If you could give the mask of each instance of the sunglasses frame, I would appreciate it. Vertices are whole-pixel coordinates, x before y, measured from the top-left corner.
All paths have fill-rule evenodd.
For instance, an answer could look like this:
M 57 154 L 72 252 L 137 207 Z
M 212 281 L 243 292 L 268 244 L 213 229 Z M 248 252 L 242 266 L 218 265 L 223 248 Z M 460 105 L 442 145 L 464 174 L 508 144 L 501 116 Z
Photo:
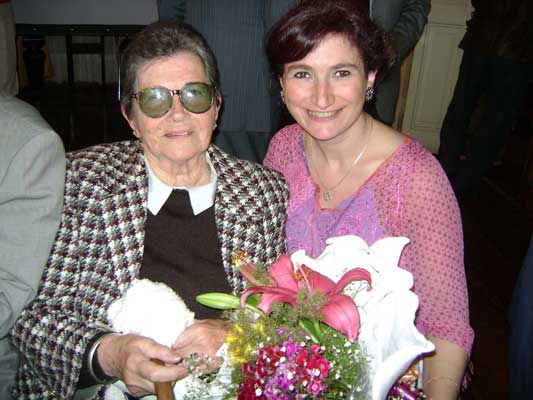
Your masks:
M 181 104 L 183 108 L 192 113 L 197 114 L 202 114 L 208 111 L 212 107 L 216 100 L 217 95 L 217 91 L 215 86 L 204 82 L 188 82 L 180 89 L 169 89 L 163 86 L 155 86 L 143 89 L 131 95 L 130 98 L 135 98 L 137 101 L 141 110 L 147 117 L 152 118 L 160 118 L 167 114 L 172 107 L 175 94 L 177 95 Z M 152 116 L 146 113 L 141 104 L 140 100 L 139 95 L 147 91 L 153 90 L 156 89 L 164 89 L 168 93 L 170 93 L 170 102 L 168 108 L 164 113 L 159 116 Z M 187 90 L 188 85 L 200 85 L 208 87 L 211 91 L 211 100 L 209 106 L 206 110 L 197 112 L 190 109 L 185 103 L 182 96 L 184 89 Z

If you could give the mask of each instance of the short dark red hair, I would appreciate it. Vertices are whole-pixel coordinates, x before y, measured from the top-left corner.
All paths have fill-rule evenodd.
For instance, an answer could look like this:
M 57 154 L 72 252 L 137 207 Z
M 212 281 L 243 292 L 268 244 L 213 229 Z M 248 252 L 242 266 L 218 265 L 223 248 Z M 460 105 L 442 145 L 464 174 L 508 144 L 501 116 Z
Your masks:
M 272 28 L 268 36 L 266 52 L 273 71 L 278 77 L 283 74 L 285 64 L 303 59 L 310 52 L 329 34 L 340 34 L 346 37 L 352 45 L 357 48 L 363 61 L 366 71 L 377 71 L 380 77 L 394 61 L 395 53 L 386 34 L 371 21 L 369 17 L 368 0 L 303 0 L 288 11 Z

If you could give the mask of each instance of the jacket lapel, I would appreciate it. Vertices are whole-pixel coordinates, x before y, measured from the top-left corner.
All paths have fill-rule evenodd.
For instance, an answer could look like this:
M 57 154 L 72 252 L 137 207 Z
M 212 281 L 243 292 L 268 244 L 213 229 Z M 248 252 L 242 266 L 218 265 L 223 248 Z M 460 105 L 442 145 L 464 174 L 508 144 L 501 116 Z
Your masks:
M 258 228 L 262 222 L 249 204 L 254 196 L 251 184 L 250 172 L 241 166 L 237 167 L 236 160 L 223 153 L 216 146 L 211 146 L 209 150 L 210 157 L 217 174 L 217 189 L 215 199 L 215 217 L 220 244 L 223 264 L 229 283 L 235 292 L 243 289 L 243 280 L 238 270 L 232 267 L 232 258 L 236 250 L 242 250 L 251 255 L 258 254 L 257 245 L 261 238 L 261 232 Z

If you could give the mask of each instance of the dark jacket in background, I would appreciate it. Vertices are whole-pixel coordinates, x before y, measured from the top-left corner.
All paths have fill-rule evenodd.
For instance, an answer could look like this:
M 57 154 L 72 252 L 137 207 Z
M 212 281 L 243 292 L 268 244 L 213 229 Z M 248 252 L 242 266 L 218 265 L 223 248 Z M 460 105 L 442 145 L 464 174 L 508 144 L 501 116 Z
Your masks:
M 467 31 L 460 45 L 462 49 L 469 47 L 484 55 L 501 57 L 509 59 L 517 63 L 533 64 L 533 0 L 471 0 L 475 10 L 467 24 Z
M 533 295 L 532 291 L 533 285 L 533 235 L 518 279 L 515 288 L 511 305 L 509 310 L 510 336 L 508 357 L 510 398 L 512 400 L 520 400 L 530 398 L 533 392 Z

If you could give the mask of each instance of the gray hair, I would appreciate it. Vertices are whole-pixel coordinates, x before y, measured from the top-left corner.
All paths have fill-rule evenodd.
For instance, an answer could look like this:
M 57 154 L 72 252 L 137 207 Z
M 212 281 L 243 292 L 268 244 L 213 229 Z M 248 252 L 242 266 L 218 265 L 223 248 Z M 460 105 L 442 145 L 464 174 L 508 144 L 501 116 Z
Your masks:
M 138 33 L 125 49 L 120 61 L 120 101 L 125 107 L 126 113 L 130 115 L 132 104 L 131 100 L 134 90 L 138 71 L 141 66 L 156 59 L 167 58 L 183 52 L 189 52 L 198 56 L 204 67 L 208 83 L 219 89 L 219 76 L 215 57 L 203 36 L 198 31 L 187 23 L 172 21 L 160 21 L 149 25 Z

